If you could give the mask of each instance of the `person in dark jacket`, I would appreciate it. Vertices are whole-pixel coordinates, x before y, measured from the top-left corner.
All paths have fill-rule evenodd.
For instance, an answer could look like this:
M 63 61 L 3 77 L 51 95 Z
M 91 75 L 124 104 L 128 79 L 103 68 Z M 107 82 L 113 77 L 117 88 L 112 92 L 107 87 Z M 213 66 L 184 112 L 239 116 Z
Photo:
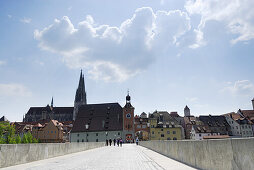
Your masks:
M 114 145 L 114 147 L 116 143 L 116 139 L 113 140 Z
M 121 138 L 120 141 L 120 146 L 122 147 L 123 140 Z
M 112 142 L 111 138 L 110 140 L 109 138 L 109 144 L 111 147 Z
M 106 146 L 108 146 L 108 140 L 106 138 Z
M 117 144 L 119 148 L 120 140 L 121 139 L 117 139 Z

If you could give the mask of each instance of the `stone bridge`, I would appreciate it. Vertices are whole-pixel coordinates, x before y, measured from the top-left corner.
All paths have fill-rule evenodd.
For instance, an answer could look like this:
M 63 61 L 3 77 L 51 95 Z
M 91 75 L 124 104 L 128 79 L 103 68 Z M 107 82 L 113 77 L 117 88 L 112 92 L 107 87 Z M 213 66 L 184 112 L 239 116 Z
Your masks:
M 114 169 L 133 170 L 159 170 L 168 169 L 183 170 L 194 169 L 182 163 L 178 162 L 144 147 L 133 144 L 125 144 L 121 147 L 111 146 L 97 148 L 75 153 L 65 155 L 33 162 L 8 167 L 2 169 L 5 170 L 49 170 L 47 169 L 56 170 L 66 170 L 64 169 L 73 170 L 84 170 L 88 169 L 101 170 L 110 170 Z

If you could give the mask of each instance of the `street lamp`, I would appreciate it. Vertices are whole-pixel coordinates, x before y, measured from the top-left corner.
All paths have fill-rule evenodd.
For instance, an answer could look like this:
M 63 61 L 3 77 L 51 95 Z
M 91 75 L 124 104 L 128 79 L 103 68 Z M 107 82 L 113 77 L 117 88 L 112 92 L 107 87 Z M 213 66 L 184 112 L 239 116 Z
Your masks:
M 89 129 L 89 124 L 86 124 L 85 126 L 86 130 Z M 86 142 L 88 142 L 88 133 L 87 131 L 86 138 Z
M 108 132 L 105 132 L 106 136 L 106 140 L 107 140 Z

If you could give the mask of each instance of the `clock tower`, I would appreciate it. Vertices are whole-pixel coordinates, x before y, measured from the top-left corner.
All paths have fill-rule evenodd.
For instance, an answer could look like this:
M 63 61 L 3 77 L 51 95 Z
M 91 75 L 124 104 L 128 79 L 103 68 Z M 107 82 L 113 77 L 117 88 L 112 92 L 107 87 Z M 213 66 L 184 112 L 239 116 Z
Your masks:
M 135 141 L 134 130 L 134 109 L 135 109 L 131 104 L 131 96 L 130 98 L 129 91 L 126 97 L 126 103 L 123 109 L 123 137 L 126 143 L 127 142 L 132 142 L 134 138 Z

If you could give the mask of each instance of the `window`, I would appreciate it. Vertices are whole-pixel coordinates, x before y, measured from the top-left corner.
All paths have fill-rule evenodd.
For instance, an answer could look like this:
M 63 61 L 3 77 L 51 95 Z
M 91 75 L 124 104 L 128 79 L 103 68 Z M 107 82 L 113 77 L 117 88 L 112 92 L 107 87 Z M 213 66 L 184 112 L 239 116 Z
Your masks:
M 201 134 L 199 134 L 199 137 L 201 137 Z
M 154 131 L 152 131 L 152 134 L 154 134 Z
M 164 137 L 164 134 L 161 134 L 161 137 Z
M 176 134 L 176 131 L 173 131 L 173 134 Z
M 120 135 L 120 132 L 118 132 L 118 135 Z
M 82 139 L 82 142 L 84 142 L 84 139 Z
M 177 140 L 178 139 L 174 137 L 173 140 Z
M 55 132 L 56 134 L 56 131 Z
M 76 141 L 79 143 L 79 140 Z
M 170 131 L 167 131 L 167 134 L 170 134 Z
M 96 136 L 98 136 L 98 133 L 96 133 Z
M 89 136 L 88 132 L 87 135 L 88 136 Z
M 77 134 L 77 137 L 79 137 L 79 134 Z
M 142 128 L 146 128 L 146 125 L 142 125 Z
M 96 139 L 96 142 L 98 142 L 98 139 Z
M 236 126 L 236 129 L 238 129 L 238 126 Z
M 53 131 L 50 132 L 53 133 Z
M 137 128 L 141 128 L 141 125 L 137 125 Z
M 169 138 L 168 136 L 167 140 L 171 140 L 170 136 Z
M 163 131 L 163 129 L 160 130 Z

